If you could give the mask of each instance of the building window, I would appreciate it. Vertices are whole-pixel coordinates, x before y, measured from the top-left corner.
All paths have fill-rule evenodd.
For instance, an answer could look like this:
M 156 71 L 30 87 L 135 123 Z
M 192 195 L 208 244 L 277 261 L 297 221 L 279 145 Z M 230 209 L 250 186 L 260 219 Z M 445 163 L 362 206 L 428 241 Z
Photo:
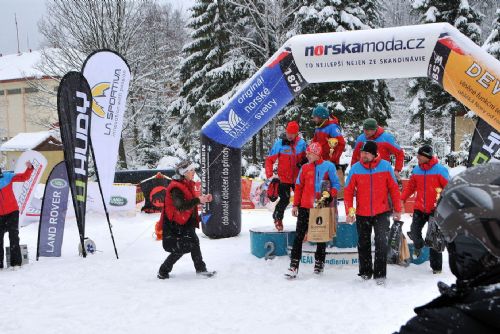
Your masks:
M 21 94 L 21 88 L 16 88 L 18 89 L 8 89 L 7 91 L 7 95 Z
M 0 96 L 4 95 L 5 94 L 4 90 L 0 90 Z
M 25 88 L 24 91 L 26 94 L 31 93 L 37 93 L 39 90 L 37 88 L 31 87 L 27 87 L 29 88 Z

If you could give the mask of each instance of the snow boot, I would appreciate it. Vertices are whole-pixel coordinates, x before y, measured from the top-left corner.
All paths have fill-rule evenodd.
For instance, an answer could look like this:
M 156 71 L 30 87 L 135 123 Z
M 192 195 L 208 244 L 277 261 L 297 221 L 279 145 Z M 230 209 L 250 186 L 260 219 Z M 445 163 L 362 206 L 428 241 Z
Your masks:
M 290 266 L 285 274 L 285 278 L 290 279 L 294 279 L 296 278 L 298 274 L 298 270 L 299 262 L 298 260 L 292 260 L 290 264 Z
M 313 273 L 317 275 L 319 275 L 323 273 L 324 269 L 324 262 L 317 260 L 316 259 Z
M 163 274 L 159 272 L 158 271 L 157 278 L 159 279 L 163 279 L 161 280 L 168 279 L 169 279 L 169 275 L 168 273 L 164 274 Z
M 275 227 L 279 232 L 283 231 L 283 223 L 281 219 L 275 219 L 274 222 Z
M 210 271 L 204 270 L 202 271 L 198 271 L 195 273 L 199 276 L 207 278 L 213 277 L 216 273 L 216 271 Z
M 415 259 L 419 258 L 422 252 L 422 248 L 414 248 L 413 254 L 413 258 Z
M 442 270 L 432 270 L 433 274 L 441 274 L 442 272 Z

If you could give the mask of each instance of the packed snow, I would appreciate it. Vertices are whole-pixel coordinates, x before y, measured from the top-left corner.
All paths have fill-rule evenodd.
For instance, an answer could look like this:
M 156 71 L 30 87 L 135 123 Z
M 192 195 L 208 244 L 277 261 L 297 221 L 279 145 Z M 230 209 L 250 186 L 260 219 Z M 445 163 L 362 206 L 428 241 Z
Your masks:
M 174 267 L 171 280 L 160 280 L 156 278 L 158 268 L 167 255 L 160 242 L 153 239 L 154 224 L 159 218 L 158 214 L 138 214 L 134 217 L 111 216 L 111 221 L 120 259 L 115 258 L 107 224 L 103 215 L 92 214 L 87 217 L 86 235 L 96 242 L 98 252 L 84 259 L 78 256 L 78 233 L 74 219 L 67 220 L 62 258 L 45 258 L 35 261 L 38 224 L 32 224 L 20 230 L 21 244 L 28 244 L 30 263 L 17 270 L 6 269 L 0 270 L 0 299 L 3 305 L 0 324 L 0 333 L 177 333 L 322 333 L 392 333 L 413 316 L 413 308 L 429 301 L 438 295 L 436 284 L 439 280 L 452 283 L 454 279 L 448 268 L 447 254 L 444 258 L 444 272 L 433 276 L 428 263 L 404 267 L 389 265 L 386 287 L 377 286 L 374 281 L 361 281 L 357 276 L 357 266 L 328 267 L 320 278 L 312 275 L 312 264 L 302 264 L 298 279 L 290 282 L 282 277 L 289 263 L 288 257 L 278 257 L 273 260 L 258 259 L 250 253 L 249 228 L 271 226 L 271 211 L 265 210 L 244 210 L 242 214 L 242 233 L 237 237 L 215 240 L 208 239 L 199 231 L 202 253 L 209 269 L 218 271 L 216 277 L 208 279 L 196 276 L 190 256 L 186 254 Z M 285 216 L 285 227 L 294 229 L 295 221 L 288 209 Z M 405 230 L 409 229 L 411 218 L 405 214 Z

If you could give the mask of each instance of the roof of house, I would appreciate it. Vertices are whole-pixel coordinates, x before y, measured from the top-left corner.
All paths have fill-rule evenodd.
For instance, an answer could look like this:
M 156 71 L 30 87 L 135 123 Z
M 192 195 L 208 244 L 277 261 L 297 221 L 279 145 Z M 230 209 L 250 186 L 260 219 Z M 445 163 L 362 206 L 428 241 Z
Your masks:
M 0 56 L 0 81 L 21 80 L 27 78 L 40 78 L 50 76 L 54 74 L 45 73 L 43 69 L 43 54 L 47 54 L 56 59 L 60 56 L 60 50 L 55 48 L 48 48 L 43 50 L 37 50 L 33 51 Z
M 25 133 L 20 133 L 15 136 L 0 146 L 0 151 L 24 151 L 28 150 L 35 149 L 45 143 L 50 145 L 61 146 L 61 142 L 56 138 L 57 136 L 54 131 L 43 131 L 39 132 Z M 48 145 L 43 145 L 46 147 Z
M 41 56 L 41 51 L 32 51 L 32 52 L 8 55 L 4 55 L 0 57 L 0 81 L 9 80 L 21 79 L 27 77 L 41 77 L 45 74 L 40 71 L 41 70 L 36 69 L 36 65 L 40 62 Z

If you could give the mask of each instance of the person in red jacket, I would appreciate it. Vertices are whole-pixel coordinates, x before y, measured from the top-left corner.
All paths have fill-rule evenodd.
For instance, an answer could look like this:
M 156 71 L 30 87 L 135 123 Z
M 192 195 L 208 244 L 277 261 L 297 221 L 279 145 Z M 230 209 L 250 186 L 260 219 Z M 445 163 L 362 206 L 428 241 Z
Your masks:
M 390 193 L 394 209 L 394 220 L 401 220 L 401 203 L 398 185 L 391 165 L 377 154 L 377 144 L 372 141 L 366 141 L 361 149 L 361 161 L 353 165 L 346 181 L 344 192 L 344 200 L 348 223 L 356 222 L 358 234 L 359 276 L 366 280 L 372 277 L 376 279 L 378 284 L 385 284 L 387 261 L 387 253 L 389 221 L 391 210 L 388 199 Z M 375 260 L 373 266 L 371 251 L 371 239 L 372 227 L 375 233 Z M 353 200 L 354 194 L 356 198 L 356 206 L 354 209 Z
M 409 181 L 403 191 L 401 198 L 403 203 L 416 192 L 417 193 L 415 202 L 411 229 L 408 235 L 414 243 L 414 253 L 415 257 L 419 256 L 424 245 L 424 241 L 422 237 L 422 230 L 425 225 L 433 214 L 435 210 L 437 200 L 441 192 L 447 184 L 449 179 L 449 174 L 447 168 L 440 164 L 435 156 L 433 156 L 433 148 L 427 144 L 419 148 L 417 155 L 418 165 L 413 170 Z M 442 253 L 438 252 L 430 247 L 430 264 L 434 274 L 439 274 L 442 270 Z
M 278 193 L 280 199 L 275 208 L 273 216 L 275 226 L 278 231 L 283 231 L 283 220 L 284 212 L 290 201 L 291 190 L 294 189 L 294 184 L 300 169 L 301 165 L 307 162 L 305 155 L 306 143 L 299 135 L 299 126 L 297 122 L 292 121 L 287 124 L 285 137 L 277 139 L 270 151 L 268 156 L 265 161 L 266 178 L 270 179 L 273 175 L 273 167 L 275 162 L 278 161 L 278 166 L 277 170 L 279 181 Z
M 369 140 L 376 142 L 381 159 L 391 162 L 391 155 L 395 155 L 395 175 L 398 180 L 400 180 L 400 171 L 402 170 L 404 162 L 404 150 L 397 144 L 393 135 L 385 131 L 382 127 L 378 126 L 377 121 L 372 118 L 368 118 L 363 123 L 364 134 L 362 134 L 356 139 L 355 146 L 351 161 L 351 167 L 360 160 L 360 155 L 361 149 L 365 142 Z
M 212 194 L 202 195 L 196 198 L 194 190 L 194 183 L 195 167 L 190 161 L 183 161 L 176 166 L 176 173 L 166 190 L 164 206 L 160 219 L 163 223 L 163 248 L 170 254 L 160 267 L 157 277 L 160 279 L 167 279 L 175 263 L 186 253 L 190 253 L 195 267 L 196 273 L 208 277 L 213 276 L 215 272 L 208 272 L 202 257 L 199 241 L 195 231 L 199 226 L 200 219 L 197 210 L 197 206 L 212 201 Z
M 345 140 L 342 134 L 342 130 L 339 124 L 338 119 L 330 115 L 329 111 L 325 106 L 318 104 L 313 110 L 312 115 L 312 119 L 316 126 L 312 142 L 318 142 L 322 149 L 322 160 L 331 161 L 337 166 L 339 165 L 339 161 L 345 147 Z
M 29 160 L 26 164 L 26 168 L 25 172 L 17 174 L 10 172 L 3 173 L 0 167 L 0 268 L 3 268 L 4 249 L 3 242 L 5 232 L 9 232 L 10 249 L 11 253 L 10 263 L 12 267 L 21 266 L 22 262 L 22 258 L 19 243 L 19 207 L 12 188 L 13 182 L 23 182 L 29 179 L 33 171 L 33 166 Z
M 330 205 L 336 196 L 340 186 L 336 173 L 335 165 L 331 162 L 322 159 L 321 148 L 318 142 L 313 142 L 307 147 L 306 154 L 309 163 L 302 166 L 296 181 L 292 216 L 297 217 L 296 234 L 291 253 L 291 261 L 290 266 L 285 276 L 291 279 L 297 277 L 302 250 L 302 244 L 308 229 L 309 214 L 309 210 L 317 205 L 320 200 L 326 205 Z M 326 252 L 326 243 L 317 243 L 317 247 L 315 255 L 315 260 L 314 273 L 320 275 L 323 271 Z M 330 181 L 326 182 L 329 192 L 323 193 L 322 185 L 324 180 Z

